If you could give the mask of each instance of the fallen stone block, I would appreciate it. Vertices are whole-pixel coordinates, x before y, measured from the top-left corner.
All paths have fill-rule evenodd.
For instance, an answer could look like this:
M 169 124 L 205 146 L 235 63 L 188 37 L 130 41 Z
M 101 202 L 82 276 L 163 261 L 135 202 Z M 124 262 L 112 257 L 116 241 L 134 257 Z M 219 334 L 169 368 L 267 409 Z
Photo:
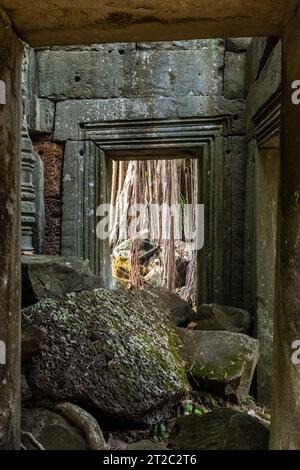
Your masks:
M 179 335 L 182 340 L 184 347 L 184 355 L 186 366 L 186 370 L 189 376 L 191 382 L 195 387 L 224 397 L 235 402 L 239 403 L 248 395 L 253 376 L 259 357 L 259 341 L 242 334 L 223 331 L 200 331 L 178 328 Z
M 215 304 L 203 304 L 198 308 L 197 323 L 196 330 L 222 330 L 240 333 L 249 334 L 253 322 L 250 314 L 245 310 L 239 308 L 228 306 L 222 306 Z
M 170 315 L 172 321 L 176 326 L 181 327 L 186 327 L 190 323 L 194 321 L 198 318 L 195 311 L 192 308 L 189 303 L 184 300 L 174 293 L 163 287 L 157 287 L 150 290 L 156 295 L 166 308 Z
M 256 419 L 245 413 L 226 408 L 221 408 L 203 415 L 192 414 L 184 417 L 177 421 L 171 433 L 169 445 L 172 449 L 181 450 L 268 450 L 269 446 L 269 430 Z
M 27 307 L 47 298 L 54 298 L 60 295 L 85 290 L 91 290 L 104 286 L 101 278 L 93 274 L 89 267 L 88 261 L 84 261 L 74 257 L 69 258 L 39 255 L 37 256 L 24 256 L 22 259 L 22 308 Z

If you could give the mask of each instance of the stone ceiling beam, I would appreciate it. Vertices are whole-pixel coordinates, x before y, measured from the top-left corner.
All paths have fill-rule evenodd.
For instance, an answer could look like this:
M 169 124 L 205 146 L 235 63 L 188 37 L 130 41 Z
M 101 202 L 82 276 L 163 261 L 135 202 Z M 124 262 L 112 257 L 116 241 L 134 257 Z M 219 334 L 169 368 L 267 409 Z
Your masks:
M 117 0 L 113 2 L 109 0 L 26 0 L 25 5 L 23 0 L 0 0 L 0 6 L 7 12 L 11 19 L 15 30 L 20 37 L 32 46 L 39 46 L 112 42 L 173 40 L 244 36 L 262 36 L 279 35 L 287 22 L 293 15 L 300 0 L 221 0 L 217 1 L 207 0 L 174 0 L 170 3 L 159 0 L 148 0 L 143 3 L 139 0 Z

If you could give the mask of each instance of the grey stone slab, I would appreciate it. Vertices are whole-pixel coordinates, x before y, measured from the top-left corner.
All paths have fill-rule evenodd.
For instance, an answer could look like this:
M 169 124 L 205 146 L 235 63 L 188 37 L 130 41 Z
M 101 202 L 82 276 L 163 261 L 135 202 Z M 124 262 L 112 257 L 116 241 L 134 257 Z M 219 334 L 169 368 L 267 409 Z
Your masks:
M 225 331 L 210 331 L 192 330 L 181 328 L 176 329 L 182 341 L 184 349 L 184 360 L 186 371 L 192 383 L 194 382 L 196 386 L 211 393 L 222 396 L 237 403 L 241 403 L 245 398 L 248 395 L 254 372 L 259 359 L 259 341 L 244 334 Z
M 245 98 L 245 77 L 246 57 L 246 53 L 225 52 L 225 57 L 224 82 L 224 96 L 229 99 Z
M 55 298 L 68 293 L 91 290 L 103 287 L 103 282 L 101 278 L 93 274 L 89 266 L 89 262 L 74 256 L 63 257 L 57 256 L 33 255 L 35 256 L 22 256 L 22 309 L 46 299 Z
M 207 116 L 212 117 L 220 115 L 228 115 L 232 116 L 232 134 L 243 134 L 245 126 L 244 118 L 245 104 L 244 100 L 228 100 L 221 96 L 188 96 L 174 99 L 161 97 L 157 98 L 136 98 L 132 99 L 124 98 L 117 99 L 81 100 L 68 100 L 57 103 L 56 112 L 55 131 L 54 136 L 56 141 L 75 140 L 83 138 L 82 131 L 79 124 L 84 123 L 128 120 L 151 119 L 173 119 L 187 117 L 202 117 Z
M 223 52 L 222 48 L 210 44 L 209 47 L 200 49 L 195 51 L 146 51 L 135 54 L 130 73 L 132 78 L 130 96 L 171 96 L 208 95 L 221 94 L 223 86 L 222 81 Z
M 39 97 L 58 100 L 69 99 L 86 99 L 124 97 L 179 96 L 221 94 L 223 89 L 223 49 L 213 43 L 202 49 L 189 51 L 183 50 L 149 50 L 129 52 L 124 49 L 124 54 L 120 54 L 118 50 L 106 51 L 74 52 L 64 52 L 48 51 L 38 54 L 38 69 Z
M 255 200 L 260 202 L 256 207 L 256 242 L 255 246 L 256 254 L 256 300 L 257 336 L 260 342 L 261 348 L 261 358 L 258 365 L 257 376 L 257 394 L 259 402 L 270 407 L 271 406 L 272 390 L 273 336 L 273 322 L 274 308 L 276 297 L 276 282 L 275 278 L 276 268 L 277 236 L 278 212 L 278 200 L 280 181 L 280 148 L 276 149 L 262 149 L 257 153 L 255 165 L 256 169 Z
M 214 450 L 226 451 L 231 450 L 235 451 L 240 450 L 253 450 L 258 451 L 269 449 L 270 434 L 268 429 L 255 418 L 246 413 L 239 412 L 229 408 L 219 408 L 207 413 L 201 415 L 194 413 L 183 417 L 176 422 L 170 436 L 168 447 L 177 451 Z
M 254 194 L 255 181 L 254 177 L 255 173 L 255 161 L 257 160 L 259 151 L 256 140 L 252 139 L 248 144 L 247 159 L 246 195 L 247 193 L 245 212 L 245 231 L 244 254 L 244 261 L 245 265 L 244 272 L 244 308 L 250 312 L 254 313 L 254 309 L 256 305 L 256 293 L 254 289 L 255 284 L 254 273 L 254 261 L 255 255 L 254 251 L 255 241 L 255 214 L 254 205 L 255 201 Z
M 249 90 L 250 86 L 257 80 L 259 73 L 259 69 L 261 60 L 263 56 L 267 43 L 267 37 L 261 37 L 259 38 L 253 38 L 249 46 L 247 51 L 246 70 L 246 89 Z
M 279 42 L 273 50 L 260 74 L 259 79 L 250 87 L 247 100 L 247 131 L 251 130 L 251 122 L 257 111 L 267 102 L 269 98 L 277 92 L 281 84 L 281 43 Z
M 231 154 L 228 158 L 230 181 L 231 219 L 231 281 L 231 293 L 232 305 L 239 306 L 243 306 L 243 291 L 244 269 L 244 248 L 245 226 L 245 209 L 246 187 L 247 157 L 247 148 L 245 136 L 234 136 L 231 140 Z
M 125 87 L 127 74 L 125 69 L 129 66 L 120 54 L 115 49 L 110 55 L 107 51 L 73 52 L 63 52 L 49 51 L 38 54 L 38 76 L 39 88 L 38 93 L 41 98 L 49 98 L 57 100 L 71 98 L 79 98 L 77 99 L 100 97 L 106 98 L 120 96 Z
M 245 110 L 246 104 L 244 100 L 231 100 L 227 99 L 222 96 L 206 96 L 202 97 L 188 97 L 177 99 L 176 105 L 177 117 L 182 118 L 180 117 L 203 116 L 211 116 L 228 115 L 232 117 L 232 134 L 243 134 L 245 130 Z
M 28 124 L 30 131 L 35 131 L 45 133 L 52 133 L 54 128 L 55 107 L 55 103 L 47 99 L 40 99 L 34 94 L 31 99 L 30 106 L 29 120 Z

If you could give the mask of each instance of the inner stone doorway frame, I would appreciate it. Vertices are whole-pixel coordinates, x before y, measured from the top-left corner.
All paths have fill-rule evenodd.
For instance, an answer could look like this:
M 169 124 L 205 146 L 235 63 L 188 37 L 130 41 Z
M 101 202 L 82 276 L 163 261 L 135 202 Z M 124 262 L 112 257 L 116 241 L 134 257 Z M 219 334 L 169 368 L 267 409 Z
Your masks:
M 231 140 L 230 135 L 231 119 L 228 115 L 211 118 L 194 118 L 171 120 L 148 120 L 78 123 L 83 141 L 68 141 L 66 145 L 64 167 L 62 230 L 62 256 L 76 256 L 89 260 L 92 270 L 103 278 L 106 286 L 110 287 L 110 264 L 108 244 L 97 239 L 96 234 L 97 217 L 96 209 L 100 203 L 108 202 L 108 182 L 111 159 L 147 158 L 150 154 L 162 159 L 168 155 L 176 154 L 180 151 L 181 155 L 199 159 L 200 169 L 200 193 L 199 202 L 205 205 L 205 235 L 204 248 L 199 251 L 197 274 L 198 303 L 208 303 L 231 304 L 231 254 L 230 225 L 231 215 L 230 192 L 230 180 L 225 158 L 231 154 Z

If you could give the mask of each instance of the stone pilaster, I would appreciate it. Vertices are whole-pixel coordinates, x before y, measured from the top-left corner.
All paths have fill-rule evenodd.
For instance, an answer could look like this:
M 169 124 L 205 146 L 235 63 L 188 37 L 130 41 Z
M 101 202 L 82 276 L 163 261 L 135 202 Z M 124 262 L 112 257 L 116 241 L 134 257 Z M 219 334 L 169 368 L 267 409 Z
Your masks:
M 64 163 L 63 205 L 62 228 L 62 257 L 75 256 L 89 261 L 90 267 L 96 275 L 101 276 L 105 287 L 111 287 L 111 269 L 109 240 L 99 240 L 96 233 L 97 223 L 101 220 L 97 216 L 97 207 L 102 203 L 108 203 L 108 179 L 105 154 L 94 142 L 88 141 L 77 142 L 69 141 L 66 145 Z
M 300 449 L 300 366 L 299 362 L 300 354 L 299 348 L 300 334 L 300 104 L 293 104 L 292 97 L 294 91 L 293 82 L 300 79 L 300 11 L 297 16 L 288 23 L 283 34 L 282 98 L 281 162 L 281 182 L 279 224 L 280 242 L 278 252 L 277 286 L 276 291 L 277 297 L 274 322 L 274 370 L 271 441 L 271 449 Z
M 1 357 L 0 370 L 0 450 L 20 449 L 20 411 L 21 405 L 20 390 L 21 366 L 20 351 L 21 336 L 20 331 L 21 322 L 20 305 L 20 207 L 20 145 L 21 123 L 21 70 L 22 46 L 11 29 L 9 19 L 0 9 L 0 79 L 5 83 L 6 99 L 6 104 L 0 104 L 0 150 L 1 160 L 0 183 L 0 321 L 0 341 L 5 344 L 5 358 Z

